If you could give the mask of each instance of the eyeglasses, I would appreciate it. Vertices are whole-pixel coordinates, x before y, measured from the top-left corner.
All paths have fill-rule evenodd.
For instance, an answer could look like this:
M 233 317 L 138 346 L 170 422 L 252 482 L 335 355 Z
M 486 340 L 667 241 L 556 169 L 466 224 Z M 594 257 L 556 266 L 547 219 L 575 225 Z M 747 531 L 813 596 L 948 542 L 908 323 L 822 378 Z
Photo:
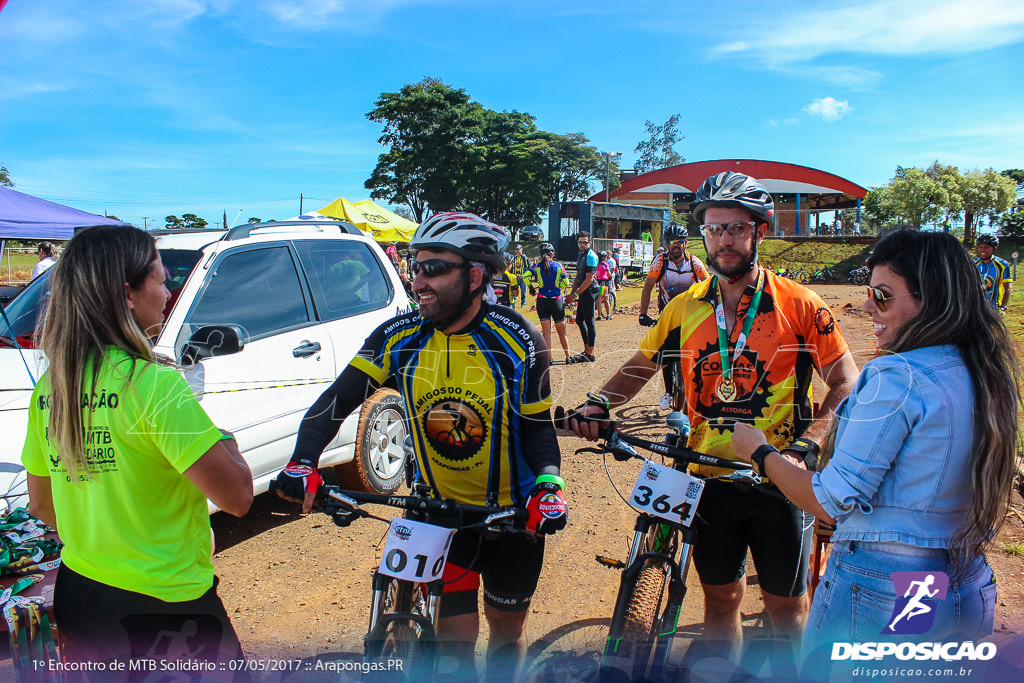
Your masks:
M 868 297 L 873 301 L 878 310 L 882 312 L 886 311 L 888 304 L 891 299 L 909 296 L 917 296 L 920 292 L 914 292 L 898 295 L 887 295 L 880 289 L 867 286 L 866 289 Z
M 438 277 L 446 275 L 456 268 L 463 267 L 464 262 L 456 262 L 439 259 L 430 259 L 422 261 L 415 261 L 410 267 L 410 271 L 414 277 L 418 276 L 421 272 L 426 277 Z
M 703 224 L 699 226 L 701 232 L 705 237 L 709 236 L 720 237 L 723 232 L 728 232 L 731 237 L 736 238 L 742 238 L 750 235 L 757 224 L 751 221 L 737 221 L 726 224 Z

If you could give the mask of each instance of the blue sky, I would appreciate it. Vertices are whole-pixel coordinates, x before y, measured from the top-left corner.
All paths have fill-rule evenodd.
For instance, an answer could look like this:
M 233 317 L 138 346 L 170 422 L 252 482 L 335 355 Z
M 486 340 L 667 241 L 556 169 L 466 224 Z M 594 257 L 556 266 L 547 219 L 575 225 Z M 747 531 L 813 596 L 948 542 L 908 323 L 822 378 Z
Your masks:
M 1024 38 L 1024 3 L 1019 0 L 859 0 L 707 3 L 635 0 L 631 2 L 442 0 L 157 0 L 134 1 L 10 0 L 0 14 L 0 159 L 21 191 L 97 213 L 109 212 L 138 225 L 191 211 L 207 219 L 287 218 L 298 213 L 300 192 L 309 211 L 340 197 L 365 199 L 363 184 L 377 161 L 380 126 L 365 120 L 378 95 L 431 75 L 467 92 L 487 108 L 531 112 L 540 128 L 557 133 L 582 132 L 601 150 L 623 152 L 623 167 L 630 167 L 647 119 L 659 124 L 679 112 L 684 140 L 677 150 L 689 161 L 723 158 L 759 158 L 820 167 L 867 187 L 887 182 L 897 164 L 924 166 L 935 160 L 965 168 L 1024 168 L 1024 90 L 1020 83 Z

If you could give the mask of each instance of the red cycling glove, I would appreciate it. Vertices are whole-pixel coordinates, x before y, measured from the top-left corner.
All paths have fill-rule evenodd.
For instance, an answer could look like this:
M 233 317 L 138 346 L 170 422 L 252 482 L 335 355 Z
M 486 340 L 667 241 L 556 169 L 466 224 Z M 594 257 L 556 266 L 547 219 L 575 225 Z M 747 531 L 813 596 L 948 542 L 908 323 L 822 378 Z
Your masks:
M 540 535 L 552 534 L 566 526 L 568 511 L 568 504 L 563 491 L 564 481 L 558 475 L 541 475 L 537 477 L 536 484 L 530 494 L 526 507 L 529 514 L 527 525 L 527 530 Z

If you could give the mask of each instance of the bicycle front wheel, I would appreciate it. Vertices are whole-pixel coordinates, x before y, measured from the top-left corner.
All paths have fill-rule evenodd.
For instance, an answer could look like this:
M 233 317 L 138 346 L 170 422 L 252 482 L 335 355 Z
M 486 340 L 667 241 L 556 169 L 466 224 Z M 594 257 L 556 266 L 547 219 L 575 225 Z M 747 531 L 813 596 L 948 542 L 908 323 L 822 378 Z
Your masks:
M 423 647 L 418 635 L 416 626 L 409 622 L 396 620 L 389 624 L 382 644 L 379 660 L 389 666 L 395 666 L 395 673 L 399 675 L 401 679 L 409 681 L 426 676 L 430 676 L 433 672 L 425 670 L 426 659 Z
M 664 562 L 650 560 L 638 575 L 633 593 L 627 605 L 622 626 L 622 636 L 624 640 L 634 643 L 641 643 L 654 640 L 658 634 L 659 613 L 667 581 L 668 567 Z

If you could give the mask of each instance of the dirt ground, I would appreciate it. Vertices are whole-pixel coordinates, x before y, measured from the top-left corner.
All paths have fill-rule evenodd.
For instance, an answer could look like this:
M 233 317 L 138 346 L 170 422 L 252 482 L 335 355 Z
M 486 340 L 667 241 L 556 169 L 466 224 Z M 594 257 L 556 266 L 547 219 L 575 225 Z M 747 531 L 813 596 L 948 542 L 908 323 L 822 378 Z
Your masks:
M 219 590 L 246 652 L 252 659 L 359 659 L 368 620 L 371 571 L 380 560 L 377 547 L 388 527 L 382 523 L 364 519 L 345 530 L 335 527 L 325 515 L 299 516 L 291 505 L 262 494 L 244 520 L 217 513 L 213 522 L 219 550 L 214 560 L 221 582 Z M 574 453 L 587 442 L 562 435 L 563 472 L 570 500 L 570 525 L 547 542 L 545 568 L 527 624 L 529 638 L 536 639 L 563 625 L 611 615 L 619 580 L 618 572 L 595 563 L 595 554 L 624 560 L 635 514 L 620 498 L 611 482 L 626 496 L 638 474 L 639 462 L 621 463 L 590 453 Z M 597 363 L 553 367 L 552 387 L 556 405 L 576 406 L 634 352 L 643 332 L 633 310 L 598 323 Z M 1015 495 L 1014 507 L 988 556 L 1000 586 L 993 638 L 1003 644 L 1024 633 L 1024 558 L 1000 550 L 999 543 L 1024 541 L 1024 521 L 1021 498 Z M 830 304 L 860 366 L 869 359 L 875 346 L 870 321 L 859 308 L 864 296 L 862 287 L 838 285 L 814 287 Z M 635 430 L 650 422 L 656 427 L 647 434 L 665 433 L 657 405 L 662 392 L 659 379 L 649 384 L 618 416 L 626 429 Z M 679 621 L 680 643 L 699 635 L 703 618 L 702 593 L 694 572 L 690 572 L 690 590 Z M 767 618 L 750 565 L 743 611 L 745 629 L 756 632 Z M 568 331 L 572 352 L 580 351 L 579 332 L 573 327 Z

